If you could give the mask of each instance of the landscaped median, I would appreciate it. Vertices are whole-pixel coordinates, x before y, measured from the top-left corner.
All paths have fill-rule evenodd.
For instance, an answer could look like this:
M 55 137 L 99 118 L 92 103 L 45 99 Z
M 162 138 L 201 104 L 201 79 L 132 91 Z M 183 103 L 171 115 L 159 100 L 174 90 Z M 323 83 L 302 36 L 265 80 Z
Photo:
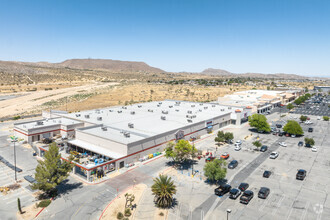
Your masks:
M 102 213 L 99 219 L 122 219 L 126 218 L 131 219 L 134 214 L 139 203 L 142 195 L 144 191 L 148 187 L 144 184 L 139 184 L 134 186 L 133 186 L 125 190 L 109 203 Z M 132 202 L 129 201 L 130 197 L 132 200 L 132 196 L 134 196 L 134 198 Z M 128 208 L 131 211 L 127 211 Z M 121 218 L 117 217 L 121 216 Z M 120 214 L 117 213 L 122 213 Z
M 51 203 L 52 199 L 46 199 L 34 204 L 27 207 L 23 207 L 22 209 L 22 213 L 18 212 L 17 213 L 17 219 L 22 220 L 28 220 L 36 218 L 47 206 Z

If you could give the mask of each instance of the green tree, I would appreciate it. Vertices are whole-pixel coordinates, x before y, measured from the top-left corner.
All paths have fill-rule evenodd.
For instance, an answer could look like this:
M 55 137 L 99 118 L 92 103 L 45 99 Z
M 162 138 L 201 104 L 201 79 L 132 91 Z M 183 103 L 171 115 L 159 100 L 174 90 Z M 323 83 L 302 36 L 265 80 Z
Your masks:
M 300 118 L 301 121 L 304 122 L 307 120 L 307 116 L 305 116 L 301 115 Z
M 255 141 L 252 143 L 256 148 L 257 146 L 257 149 L 262 146 L 261 142 L 259 141 Z
M 308 144 L 312 146 L 316 143 L 315 142 L 313 138 L 307 138 L 307 137 L 303 140 L 305 140 L 305 144 Z
M 166 159 L 171 158 L 173 162 L 174 161 L 176 160 L 176 154 L 174 150 L 175 145 L 172 141 L 168 143 L 166 148 L 165 149 L 165 157 L 168 158 Z
M 267 119 L 264 115 L 258 114 L 253 114 L 253 115 L 249 117 L 249 124 L 250 126 L 255 128 L 259 131 L 269 132 L 271 131 L 270 126 L 267 121 Z
M 217 136 L 215 138 L 215 143 L 216 141 L 219 145 L 220 143 L 225 141 L 225 135 L 223 131 L 218 131 Z
M 291 110 L 291 109 L 295 108 L 294 107 L 292 103 L 290 103 L 287 105 L 287 109 Z
M 73 158 L 70 157 L 69 161 L 61 161 L 61 154 L 59 154 L 59 150 L 55 143 L 49 145 L 49 150 L 45 154 L 45 160 L 43 161 L 39 160 L 36 169 L 35 178 L 37 182 L 32 185 L 32 188 L 41 190 L 47 194 L 56 193 L 57 191 L 56 187 L 64 180 L 67 178 L 74 165 L 71 162 Z
M 163 208 L 167 208 L 171 206 L 173 202 L 173 195 L 176 194 L 176 186 L 174 185 L 174 181 L 172 181 L 171 177 L 169 177 L 165 175 L 159 175 L 159 177 L 153 179 L 154 183 L 151 187 L 152 193 L 155 197 L 155 199 L 157 206 Z
M 225 166 L 226 166 L 226 161 L 222 159 L 216 159 L 211 162 L 207 163 L 206 163 L 203 170 L 205 175 L 210 181 L 215 182 L 213 181 L 218 181 L 225 178 L 226 177 L 227 169 Z
M 226 132 L 224 135 L 225 141 L 227 142 L 234 139 L 234 136 L 232 132 Z
M 283 131 L 284 131 L 292 135 L 303 135 L 304 133 L 301 127 L 297 121 L 292 120 L 288 120 L 287 124 L 283 127 Z
M 308 87 L 305 87 L 305 92 L 308 92 Z
M 327 116 L 323 116 L 323 120 L 325 121 L 329 121 L 329 117 Z

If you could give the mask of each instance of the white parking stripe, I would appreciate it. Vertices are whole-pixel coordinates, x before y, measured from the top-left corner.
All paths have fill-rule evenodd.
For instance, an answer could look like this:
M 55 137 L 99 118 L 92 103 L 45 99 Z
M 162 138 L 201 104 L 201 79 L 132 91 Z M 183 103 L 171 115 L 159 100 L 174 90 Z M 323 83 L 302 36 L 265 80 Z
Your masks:
M 272 215 L 275 215 L 281 205 L 281 204 L 285 198 L 285 195 L 282 195 L 282 196 L 278 202 L 275 207 L 277 208 L 272 211 Z
M 259 211 L 261 211 L 265 208 L 266 204 L 270 202 L 271 199 L 274 194 L 271 194 L 263 204 L 259 207 Z
M 294 204 L 296 200 L 293 200 L 292 204 L 291 204 L 289 213 L 286 219 L 289 220 L 293 210 L 293 204 Z
M 308 208 L 310 204 L 309 200 L 306 204 L 305 209 L 301 217 L 301 220 L 304 220 L 307 213 Z

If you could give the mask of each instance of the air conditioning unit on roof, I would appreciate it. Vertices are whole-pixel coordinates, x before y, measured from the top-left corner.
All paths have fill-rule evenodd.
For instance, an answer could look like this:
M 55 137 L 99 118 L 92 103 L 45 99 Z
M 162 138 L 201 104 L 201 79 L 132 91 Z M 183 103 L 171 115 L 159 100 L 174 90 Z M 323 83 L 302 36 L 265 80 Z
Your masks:
M 107 131 L 107 127 L 103 127 L 101 128 L 103 131 Z
M 130 128 L 134 128 L 134 124 L 132 123 L 128 123 L 128 127 Z
M 161 116 L 162 121 L 163 120 L 166 120 L 166 116 Z
M 88 118 L 86 119 L 90 118 L 90 115 L 85 115 L 85 118 Z
M 102 117 L 97 117 L 97 120 L 102 121 Z
M 135 113 L 135 111 L 131 111 L 130 114 L 134 115 Z

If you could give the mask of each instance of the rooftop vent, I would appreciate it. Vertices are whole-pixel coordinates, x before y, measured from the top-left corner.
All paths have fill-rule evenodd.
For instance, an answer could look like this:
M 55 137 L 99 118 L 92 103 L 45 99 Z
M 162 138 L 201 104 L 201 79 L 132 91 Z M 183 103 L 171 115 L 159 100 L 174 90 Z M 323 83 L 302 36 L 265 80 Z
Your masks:
M 153 110 L 152 109 L 148 109 L 148 112 L 153 112 Z
M 205 108 L 204 106 L 204 109 L 208 109 L 207 105 Z
M 192 114 L 192 111 L 190 110 L 187 111 L 188 114 Z
M 226 109 L 221 109 L 219 110 L 224 111 Z
M 202 103 L 198 104 L 202 106 L 204 104 Z
M 179 109 L 174 110 L 177 112 L 179 112 Z
M 128 138 L 130 137 L 130 133 L 128 132 L 124 132 L 124 136 Z
M 157 107 L 160 107 L 162 105 L 158 104 Z
M 134 128 L 134 124 L 132 123 L 128 123 L 128 127 L 130 128 Z
M 97 117 L 97 120 L 102 121 L 102 117 Z
M 170 105 L 169 108 L 172 108 L 174 106 Z
M 202 112 L 202 109 L 199 109 L 199 112 Z
M 163 102 L 159 102 L 160 106 L 162 103 Z
M 43 122 L 41 121 L 37 121 L 37 123 L 35 124 L 39 125 L 43 125 Z
M 90 115 L 85 115 L 85 118 L 88 118 L 86 119 L 90 118 Z
M 215 105 L 212 105 L 212 107 L 215 107 Z
M 174 103 L 179 105 L 181 102 L 179 101 L 177 101 Z
M 191 105 L 191 107 L 195 107 L 195 105 Z
M 103 131 L 107 131 L 107 127 L 103 127 L 101 128 Z
M 190 123 L 194 122 L 190 119 L 187 119 L 188 124 L 189 123 Z
M 166 116 L 161 116 L 161 120 L 166 120 Z
M 142 106 L 143 105 L 138 105 L 138 108 L 141 108 Z
M 196 115 L 192 115 L 192 118 L 196 118 Z
M 119 110 L 116 112 L 121 113 L 122 113 L 122 110 Z
M 163 110 L 162 113 L 164 114 L 168 114 L 168 111 Z
M 76 117 L 80 117 L 82 115 L 80 114 L 76 114 Z
M 233 109 L 230 107 L 228 107 L 228 109 Z
M 135 111 L 131 111 L 130 114 L 134 115 L 135 113 Z
M 127 109 L 127 107 L 126 106 L 122 106 L 122 109 Z
M 113 110 L 111 109 L 109 109 L 109 112 L 113 112 Z

